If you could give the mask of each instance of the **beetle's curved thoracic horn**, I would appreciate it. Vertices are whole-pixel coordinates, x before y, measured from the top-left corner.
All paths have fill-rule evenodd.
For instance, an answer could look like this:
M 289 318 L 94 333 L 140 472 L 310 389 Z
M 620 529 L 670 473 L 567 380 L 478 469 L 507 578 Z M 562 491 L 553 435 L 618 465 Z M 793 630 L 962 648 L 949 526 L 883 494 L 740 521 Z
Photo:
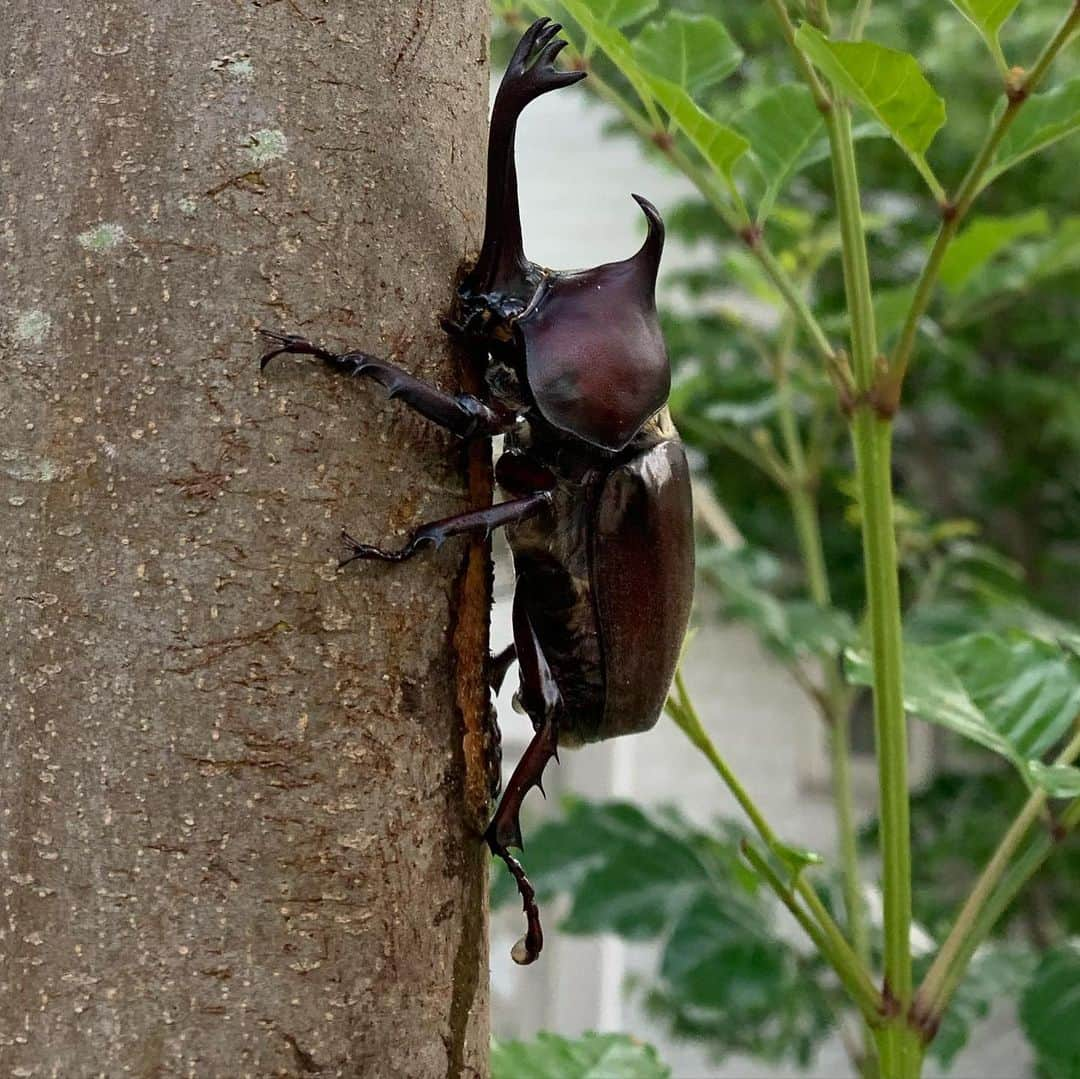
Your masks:
M 665 241 L 665 225 L 656 207 L 647 198 L 633 193 L 633 198 L 639 205 L 647 220 L 648 226 L 648 233 L 642 246 L 630 261 L 639 266 L 642 279 L 648 282 L 650 289 L 654 289 Z

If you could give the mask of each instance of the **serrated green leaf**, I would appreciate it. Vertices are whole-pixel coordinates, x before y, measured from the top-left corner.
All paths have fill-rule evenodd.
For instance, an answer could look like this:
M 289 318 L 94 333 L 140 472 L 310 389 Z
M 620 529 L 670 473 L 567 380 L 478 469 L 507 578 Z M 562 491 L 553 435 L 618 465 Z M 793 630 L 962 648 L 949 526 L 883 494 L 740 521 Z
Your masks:
M 672 1072 L 660 1060 L 655 1048 L 623 1034 L 603 1034 L 588 1032 L 576 1039 L 570 1039 L 546 1032 L 542 1032 L 531 1042 L 492 1040 L 490 1064 L 492 1079 L 668 1079 Z
M 685 910 L 673 928 L 666 945 L 661 967 L 662 978 L 679 987 L 679 996 L 701 1007 L 725 1007 L 737 1011 L 764 1012 L 783 990 L 784 983 L 791 977 L 787 948 L 775 938 L 761 911 L 744 904 L 725 902 L 710 896 L 704 896 Z
M 980 633 L 966 636 L 940 646 L 936 652 L 956 672 L 977 706 L 982 709 L 989 723 L 1008 740 L 1020 760 L 1038 759 L 1067 734 L 1080 711 L 1080 662 L 1056 643 L 1022 632 L 1000 634 Z
M 992 259 L 1016 240 L 1026 236 L 1046 233 L 1049 227 L 1049 217 L 1042 208 L 1008 216 L 985 215 L 972 220 L 950 245 L 942 262 L 940 276 L 943 284 L 953 292 L 960 290 Z
M 1018 764 L 1015 753 L 1007 740 L 991 726 L 981 711 L 976 707 L 956 673 L 934 650 L 923 646 L 906 644 L 903 653 L 903 692 L 905 709 L 923 719 L 946 727 Z M 862 649 L 848 649 L 845 655 L 845 670 L 849 681 L 856 685 L 873 686 L 873 675 L 869 652 Z
M 945 104 L 927 80 L 913 56 L 868 41 L 852 42 L 832 42 L 814 27 L 804 23 L 797 32 L 796 42 L 824 75 L 876 117 L 889 131 L 933 189 L 940 189 L 923 155 L 946 119 Z
M 987 633 L 971 634 L 932 648 L 906 643 L 904 649 L 904 699 L 906 709 L 924 720 L 942 725 L 1010 760 L 1029 782 L 1032 777 L 1029 762 L 1036 762 L 1069 731 L 1080 709 L 1080 662 L 1065 649 L 1026 633 L 1016 632 L 999 635 Z M 849 649 L 846 655 L 848 679 L 857 684 L 872 685 L 872 668 L 866 650 Z
M 1020 1001 L 1019 1013 L 1022 1026 L 1038 1055 L 1056 1064 L 1055 1074 L 1075 1076 L 1080 1073 L 1080 939 L 1073 939 L 1054 948 L 1044 955 Z
M 1069 798 L 1080 797 L 1080 768 L 1072 765 L 1057 764 L 1047 765 L 1039 761 L 1029 761 L 1026 766 L 1033 783 L 1054 798 Z
M 665 79 L 649 76 L 646 80 L 651 95 L 717 172 L 729 178 L 734 166 L 748 148 L 749 144 L 738 132 L 716 120 L 703 110 L 683 88 Z
M 999 144 L 993 162 L 982 184 L 983 187 L 1017 163 L 1057 141 L 1080 130 L 1080 76 L 1052 89 L 1032 96 L 1024 104 Z
M 663 78 L 681 87 L 694 95 L 724 80 L 738 68 L 743 56 L 742 51 L 731 37 L 723 23 L 711 16 L 672 11 L 659 20 L 647 24 L 633 41 L 633 52 L 642 70 L 650 76 Z
M 807 154 L 820 137 L 824 122 L 809 90 L 799 85 L 785 85 L 772 90 L 735 118 L 732 125 L 749 141 L 749 156 L 764 180 L 764 190 L 758 202 L 756 218 L 760 225 L 769 215 L 778 196 L 788 181 L 808 159 Z

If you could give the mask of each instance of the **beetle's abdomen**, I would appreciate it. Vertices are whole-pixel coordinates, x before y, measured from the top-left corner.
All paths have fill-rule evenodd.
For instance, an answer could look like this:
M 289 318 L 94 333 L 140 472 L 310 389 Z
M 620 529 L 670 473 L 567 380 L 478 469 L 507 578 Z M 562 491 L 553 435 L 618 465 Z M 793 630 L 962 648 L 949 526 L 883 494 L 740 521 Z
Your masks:
M 597 509 L 593 537 L 593 582 L 601 639 L 605 677 L 605 703 L 601 725 L 593 738 L 608 738 L 651 728 L 661 714 L 677 665 L 690 614 L 694 576 L 693 525 L 689 470 L 681 443 L 675 436 L 659 443 L 614 470 L 606 480 Z

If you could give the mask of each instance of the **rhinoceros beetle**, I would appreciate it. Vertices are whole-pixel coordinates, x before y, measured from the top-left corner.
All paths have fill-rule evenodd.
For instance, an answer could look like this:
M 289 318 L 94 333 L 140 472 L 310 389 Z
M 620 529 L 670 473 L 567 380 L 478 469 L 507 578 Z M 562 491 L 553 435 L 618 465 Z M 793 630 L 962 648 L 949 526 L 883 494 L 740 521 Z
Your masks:
M 336 353 L 297 336 L 262 332 L 274 342 L 261 364 L 284 352 L 313 355 L 343 374 L 373 379 L 415 411 L 463 438 L 506 436 L 495 479 L 510 498 L 493 506 L 419 526 L 399 550 L 383 550 L 343 535 L 349 553 L 342 566 L 356 559 L 409 560 L 425 545 L 440 546 L 447 538 L 506 528 L 517 574 L 512 617 L 514 644 L 491 661 L 491 684 L 496 690 L 515 657 L 521 673 L 517 701 L 533 722 L 534 737 L 517 765 L 484 837 L 517 880 L 528 929 L 511 954 L 517 963 L 532 963 L 540 953 L 543 937 L 534 891 L 509 847 L 522 848 L 519 807 L 558 749 L 650 729 L 662 711 L 689 618 L 694 567 L 690 481 L 686 457 L 666 409 L 671 373 L 655 307 L 654 289 L 664 238 L 662 218 L 646 199 L 634 195 L 647 220 L 648 236 L 639 251 L 628 259 L 577 272 L 554 272 L 528 261 L 523 252 L 514 151 L 516 123 L 525 106 L 545 93 L 578 82 L 586 73 L 556 68 L 560 26 L 542 18 L 527 29 L 513 54 L 494 103 L 489 138 L 485 235 L 478 261 L 457 290 L 457 322 L 443 321 L 447 331 L 486 355 L 486 402 L 468 394 L 450 395 L 365 352 Z

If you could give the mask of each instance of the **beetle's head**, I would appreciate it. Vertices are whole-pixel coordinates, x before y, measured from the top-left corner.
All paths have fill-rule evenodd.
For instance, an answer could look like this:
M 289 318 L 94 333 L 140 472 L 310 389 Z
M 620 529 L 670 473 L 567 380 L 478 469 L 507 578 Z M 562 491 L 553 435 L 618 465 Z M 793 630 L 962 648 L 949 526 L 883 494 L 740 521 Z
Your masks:
M 488 292 L 474 292 L 467 282 L 458 292 L 458 321 L 466 337 L 484 346 L 496 349 L 511 343 L 514 338 L 514 322 L 519 315 L 528 308 L 542 280 L 542 275 L 538 270 L 534 280 L 531 274 L 520 282 L 520 287 L 512 290 L 496 290 Z

